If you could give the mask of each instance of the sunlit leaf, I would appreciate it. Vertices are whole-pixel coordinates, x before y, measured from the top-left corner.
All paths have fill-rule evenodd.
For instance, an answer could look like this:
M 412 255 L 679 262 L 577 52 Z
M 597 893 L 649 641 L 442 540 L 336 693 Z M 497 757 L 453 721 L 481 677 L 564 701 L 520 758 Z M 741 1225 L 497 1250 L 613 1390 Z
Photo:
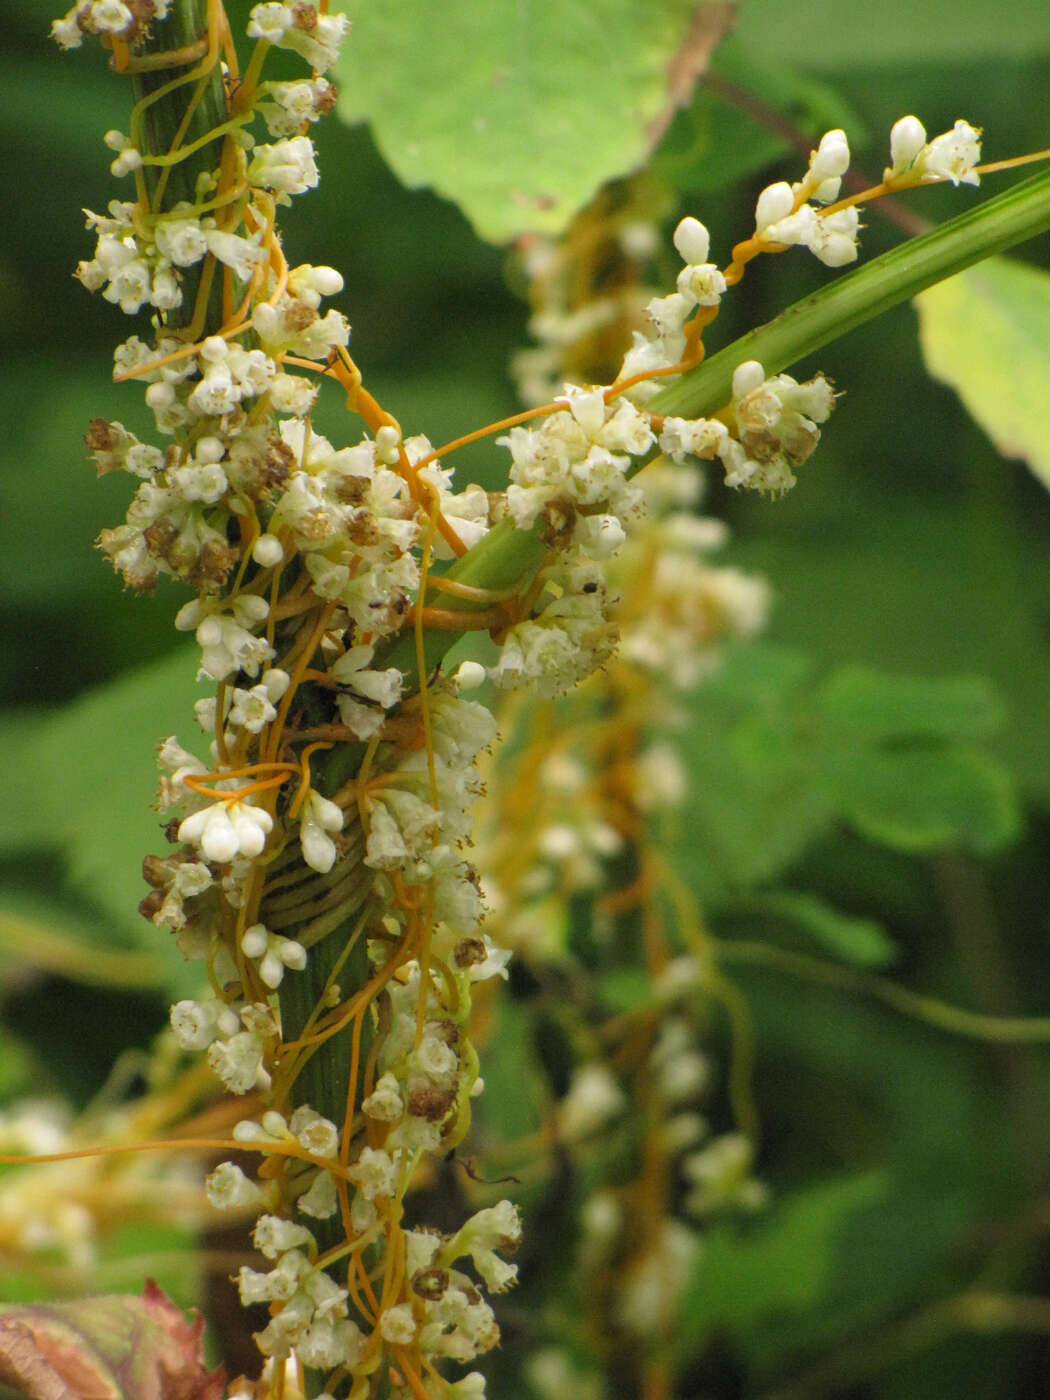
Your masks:
M 406 186 L 427 185 L 459 204 L 482 237 L 503 242 L 525 231 L 558 231 L 604 181 L 632 170 L 646 157 L 678 105 L 688 99 L 695 75 L 702 70 L 730 15 L 729 5 L 672 0 L 641 6 L 633 0 L 567 0 L 557 5 L 522 6 L 515 0 L 451 0 L 437 12 L 427 0 L 355 0 L 346 6 L 355 27 L 339 65 L 340 110 L 346 121 L 369 121 L 381 152 Z
M 1022 457 L 1043 482 L 1050 486 L 1050 320 L 1050 273 L 999 257 L 939 284 L 917 298 L 922 349 L 930 372 L 956 390 L 965 405 L 1005 457 Z

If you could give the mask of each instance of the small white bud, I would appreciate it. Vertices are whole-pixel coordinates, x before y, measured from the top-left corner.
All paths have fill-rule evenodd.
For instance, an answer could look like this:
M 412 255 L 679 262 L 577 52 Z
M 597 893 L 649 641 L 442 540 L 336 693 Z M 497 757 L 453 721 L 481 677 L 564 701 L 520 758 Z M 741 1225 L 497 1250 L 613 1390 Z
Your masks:
M 461 663 L 454 674 L 452 680 L 459 690 L 467 690 L 476 688 L 485 682 L 487 673 L 485 667 L 478 662 L 469 660 Z
M 673 236 L 674 245 L 686 264 L 694 265 L 707 263 L 709 248 L 709 233 L 705 226 L 694 217 L 688 216 L 680 221 Z
M 765 371 L 760 363 L 752 360 L 741 363 L 734 372 L 732 383 L 732 393 L 734 401 L 741 399 L 765 382 Z
M 810 171 L 810 182 L 818 185 L 827 179 L 841 177 L 849 166 L 850 154 L 847 139 L 844 132 L 840 128 L 825 133 L 821 140 L 818 149 L 811 158 Z
M 761 193 L 756 205 L 756 231 L 760 232 L 770 225 L 778 222 L 788 216 L 793 210 L 795 197 L 790 185 L 785 182 L 780 182 L 767 187 Z
M 279 538 L 270 534 L 261 534 L 252 548 L 252 556 L 255 562 L 262 567 L 269 568 L 275 567 L 281 563 L 284 551 L 283 546 Z
M 890 173 L 899 174 L 910 167 L 926 143 L 926 132 L 922 123 L 915 116 L 907 115 L 898 120 L 893 126 L 890 133 L 891 161 Z

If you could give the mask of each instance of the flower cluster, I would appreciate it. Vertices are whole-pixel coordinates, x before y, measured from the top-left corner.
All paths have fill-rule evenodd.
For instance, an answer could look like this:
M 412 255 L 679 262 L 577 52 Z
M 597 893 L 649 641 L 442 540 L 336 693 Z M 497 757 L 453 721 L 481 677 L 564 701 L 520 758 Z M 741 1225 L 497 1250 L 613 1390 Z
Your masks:
M 348 21 L 303 1 L 254 5 L 248 37 L 305 58 L 311 75 L 280 82 L 204 68 L 230 101 L 221 162 L 196 180 L 196 203 L 148 197 L 144 172 L 204 147 L 150 150 L 145 130 L 108 133 L 114 175 L 134 175 L 136 197 L 88 216 L 97 244 L 78 278 L 129 315 L 149 310 L 154 343 L 131 336 L 115 352 L 116 377 L 141 381 L 162 447 L 141 440 L 121 424 L 95 420 L 86 438 L 100 474 L 123 470 L 136 484 L 126 519 L 99 542 L 128 585 L 147 590 L 166 574 L 195 589 L 174 625 L 194 634 L 209 695 L 196 705 L 207 761 L 168 738 L 159 749 L 169 853 L 146 859 L 144 912 L 204 964 L 210 993 L 182 999 L 170 1011 L 174 1043 L 206 1057 L 223 1089 L 262 1106 L 233 1130 L 234 1143 L 263 1159 L 257 1180 L 225 1161 L 207 1179 L 215 1209 L 261 1212 L 251 1237 L 266 1266 L 240 1268 L 241 1300 L 270 1307 L 258 1346 L 271 1362 L 315 1369 L 334 1392 L 362 1395 L 375 1375 L 474 1360 L 500 1338 L 489 1299 L 513 1284 L 521 1221 L 508 1200 L 478 1210 L 455 1232 L 404 1226 L 404 1199 L 423 1165 L 459 1146 L 484 1085 L 472 1039 L 471 1004 L 506 972 L 511 949 L 565 948 L 566 895 L 605 891 L 625 854 L 645 864 L 647 823 L 680 801 L 686 781 L 673 744 L 677 696 L 715 665 L 722 638 L 751 636 L 765 616 L 764 586 L 709 561 L 725 531 L 697 515 L 698 461 L 722 460 L 729 484 L 779 494 L 814 449 L 835 397 L 822 375 L 803 385 L 750 361 L 737 367 L 731 399 L 714 418 L 661 415 L 650 407 L 659 384 L 702 358 L 700 335 L 739 271 L 712 263 L 707 228 L 690 216 L 673 233 L 682 265 L 673 292 L 645 301 L 646 320 L 611 384 L 567 384 L 544 416 L 497 439 L 510 452 L 509 485 L 498 495 L 458 484 L 424 436 L 406 436 L 361 385 L 342 312 L 322 305 L 344 285 L 334 268 L 285 262 L 274 211 L 319 182 L 306 128 L 334 105 L 327 79 Z M 582 1250 L 586 1268 L 626 1260 L 609 1316 L 632 1336 L 671 1335 L 676 1304 L 695 1251 L 695 1231 L 669 1211 L 672 1186 L 689 1183 L 686 1212 L 759 1201 L 746 1133 L 712 1138 L 697 1110 L 710 1074 L 683 990 L 710 989 L 697 948 L 690 959 L 653 957 L 663 1021 L 637 1019 L 626 1071 L 602 1050 L 583 1055 L 551 1115 L 553 1141 L 583 1155 L 644 1090 L 656 1189 L 593 1197 Z M 556 724 L 539 725 L 516 759 L 530 770 L 512 794 L 534 793 L 525 833 L 519 815 L 489 828 L 484 886 L 468 855 L 497 718 L 459 692 L 488 681 L 564 711 L 587 738 L 570 754 Z M 751 253 L 801 242 L 834 267 L 856 256 L 856 208 L 832 209 L 850 155 L 841 131 L 826 134 L 801 181 L 762 193 Z M 933 142 L 908 118 L 894 130 L 893 169 L 901 179 L 969 178 L 977 133 L 963 123 Z M 87 0 L 54 26 L 66 48 L 90 34 L 133 47 L 166 12 L 166 1 Z M 499 538 L 535 545 L 514 586 L 488 590 L 443 566 Z M 337 446 L 312 428 L 316 380 L 294 370 L 312 367 L 339 379 L 367 431 L 349 446 Z M 435 633 L 469 631 L 475 606 L 497 651 L 443 675 Z M 579 310 L 548 337 L 562 342 L 611 324 L 609 313 Z M 635 220 L 623 228 L 624 252 L 646 257 L 653 230 Z M 612 892 L 622 910 L 643 901 L 651 870 Z M 474 1372 L 444 1390 L 462 1400 L 481 1400 L 485 1383 Z M 258 144 L 248 127 L 259 116 L 271 139 Z
M 903 183 L 902 176 L 908 183 L 950 180 L 955 186 L 961 183 L 979 185 L 980 178 L 976 167 L 980 159 L 980 129 L 961 119 L 956 121 L 952 129 L 928 141 L 925 129 L 916 117 L 910 115 L 897 120 L 891 131 L 891 164 L 884 172 L 883 179 L 888 184 Z
M 121 0 L 82 0 L 52 25 L 52 36 L 65 49 L 80 47 L 85 35 L 114 37 L 130 44 L 140 39 L 154 19 L 163 21 L 169 8 L 170 0 L 138 0 L 129 6 Z

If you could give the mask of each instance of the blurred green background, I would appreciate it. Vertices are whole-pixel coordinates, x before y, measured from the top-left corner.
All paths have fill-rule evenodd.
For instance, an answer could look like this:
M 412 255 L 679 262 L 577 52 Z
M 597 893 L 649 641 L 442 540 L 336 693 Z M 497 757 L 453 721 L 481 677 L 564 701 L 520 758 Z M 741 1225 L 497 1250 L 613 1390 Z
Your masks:
M 819 366 L 847 393 L 796 489 L 783 502 L 742 499 L 712 484 L 706 505 L 733 527 L 727 561 L 768 576 L 776 599 L 767 641 L 697 702 L 691 753 L 700 791 L 679 857 L 725 939 L 770 933 L 748 899 L 776 884 L 804 891 L 888 931 L 897 981 L 983 1012 L 1050 1011 L 1047 876 L 1050 853 L 1050 498 L 1022 463 L 1002 460 L 949 391 L 925 376 L 908 306 L 821 352 Z M 115 475 L 97 482 L 80 440 L 93 415 L 146 428 L 136 388 L 109 383 L 112 346 L 129 332 L 125 318 L 70 277 L 92 248 L 81 213 L 116 196 L 100 134 L 126 124 L 125 93 L 93 46 L 62 57 L 46 37 L 51 9 L 33 0 L 7 8 L 0 85 L 9 212 L 0 228 L 0 413 L 0 610 L 6 799 L 0 823 L 0 912 L 39 920 L 82 940 L 155 955 L 161 987 L 129 992 L 21 970 L 24 949 L 1 952 L 7 1092 L 54 1087 L 79 1104 L 96 1091 L 121 1047 L 143 1044 L 163 1022 L 168 994 L 188 984 L 178 960 L 134 914 L 138 859 L 156 839 L 151 741 L 185 723 L 186 696 L 157 665 L 184 642 L 170 624 L 183 595 L 162 585 L 152 599 L 128 596 L 92 545 L 99 530 L 121 520 L 131 485 Z M 701 1354 L 681 1396 L 1008 1397 L 1050 1395 L 1049 1319 L 985 1334 L 930 1315 L 937 1302 L 975 1285 L 1049 1299 L 1050 1084 L 1045 1050 L 972 1044 L 911 1022 L 876 1002 L 765 970 L 733 966 L 758 1024 L 758 1094 L 766 1144 L 760 1170 L 780 1203 L 743 1233 L 717 1226 L 682 1340 Z M 506 250 L 481 242 L 455 205 L 396 183 L 366 130 L 329 121 L 318 137 L 323 184 L 282 221 L 289 260 L 333 263 L 344 272 L 353 352 L 373 389 L 405 426 L 438 442 L 516 409 L 507 358 L 526 338 L 527 311 L 509 288 Z M 879 178 L 892 121 L 914 111 L 934 134 L 963 116 L 984 127 L 988 160 L 1050 145 L 1050 10 L 1021 1 L 960 12 L 955 4 L 743 3 L 734 40 L 715 65 L 814 137 L 825 125 L 847 125 L 857 165 Z M 851 664 L 917 677 L 980 676 L 1002 723 L 975 721 L 971 739 L 993 767 L 1005 815 L 989 840 L 905 841 L 851 820 L 848 796 L 812 822 L 795 800 L 831 750 L 814 696 L 835 669 Z M 783 144 L 704 92 L 672 127 L 653 164 L 686 211 L 709 223 L 716 258 L 748 230 L 761 185 L 799 172 Z M 822 282 L 827 272 L 800 253 L 754 266 L 725 323 L 739 332 Z M 933 220 L 980 196 L 948 189 L 910 195 L 909 207 Z M 459 473 L 495 485 L 503 463 L 493 447 L 465 453 Z M 872 209 L 862 254 L 871 256 L 902 236 Z M 337 392 L 318 411 L 321 429 L 338 438 L 346 415 Z M 1050 262 L 1046 236 L 1014 253 L 1041 268 Z M 114 696 L 91 692 L 127 675 Z

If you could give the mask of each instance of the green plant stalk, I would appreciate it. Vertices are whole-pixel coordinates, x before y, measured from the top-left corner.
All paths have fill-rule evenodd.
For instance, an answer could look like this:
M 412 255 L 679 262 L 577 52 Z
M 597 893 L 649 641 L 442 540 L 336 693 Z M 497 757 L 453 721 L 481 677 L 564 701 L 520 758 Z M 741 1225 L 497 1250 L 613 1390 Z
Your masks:
M 165 156 L 178 144 L 186 147 L 226 122 L 228 115 L 221 65 L 216 62 L 204 81 L 203 89 L 186 122 L 186 113 L 199 88 L 197 80 L 180 84 L 143 108 L 141 140 L 142 155 Z M 146 40 L 134 50 L 136 58 L 186 49 L 199 55 L 177 66 L 131 73 L 135 104 L 147 100 L 171 82 L 193 71 L 200 61 L 200 52 L 208 37 L 208 0 L 175 0 L 165 20 L 152 22 Z M 220 163 L 223 141 L 220 136 L 168 167 L 145 164 L 143 174 L 153 213 L 172 210 L 178 203 L 196 204 L 198 177 L 215 173 Z M 165 326 L 174 330 L 190 323 L 204 263 L 182 271 L 182 305 L 162 315 Z M 221 323 L 220 278 L 214 278 L 203 334 L 216 330 Z M 167 178 L 158 200 L 157 193 L 160 176 L 166 168 Z M 178 136 L 184 120 L 187 128 Z
M 711 415 L 730 401 L 733 372 L 742 361 L 757 360 L 769 375 L 775 374 L 895 306 L 984 259 L 1050 229 L 1050 172 L 1049 168 L 843 276 L 786 309 L 772 321 L 748 333 L 655 395 L 646 405 L 651 412 L 689 417 Z
M 659 392 L 645 406 L 651 413 L 696 418 L 714 415 L 730 402 L 733 372 L 742 361 L 757 360 L 771 376 L 893 307 L 982 260 L 1050 229 L 1050 168 L 846 274 L 784 310 L 774 320 L 748 333 Z M 521 531 L 505 518 L 448 570 L 447 577 L 476 587 L 495 590 L 526 585 L 547 551 L 539 523 L 530 531 Z M 375 665 L 395 665 L 407 675 L 406 690 L 418 684 L 415 637 L 403 633 L 388 649 L 380 648 Z M 424 636 L 425 667 L 429 675 L 469 629 L 429 631 Z M 447 595 L 433 595 L 426 603 L 447 606 Z M 466 613 L 482 608 L 485 604 L 458 603 Z

